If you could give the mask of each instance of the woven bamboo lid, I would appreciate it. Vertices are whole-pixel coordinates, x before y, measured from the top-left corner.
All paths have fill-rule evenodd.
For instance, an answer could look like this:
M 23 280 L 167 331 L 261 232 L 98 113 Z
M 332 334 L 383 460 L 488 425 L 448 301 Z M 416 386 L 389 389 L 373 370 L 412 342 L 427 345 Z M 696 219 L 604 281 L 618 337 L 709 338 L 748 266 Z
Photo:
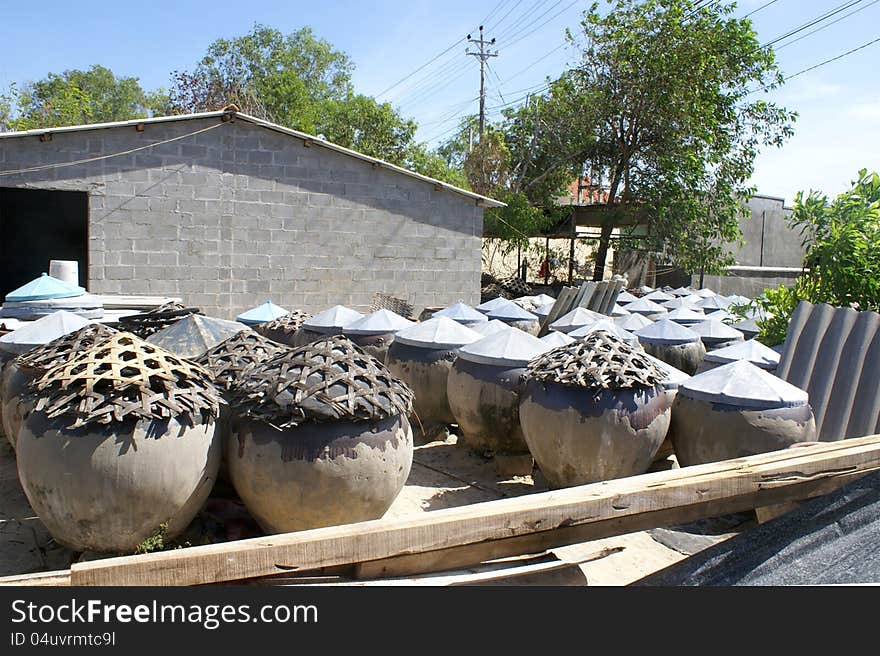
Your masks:
M 120 317 L 118 323 L 121 329 L 128 331 L 144 339 L 170 325 L 192 314 L 197 314 L 201 311 L 197 308 L 188 308 L 176 301 L 170 301 L 151 310 L 142 313 Z
M 244 380 L 248 372 L 256 366 L 274 356 L 285 347 L 264 337 L 253 331 L 248 330 L 239 332 L 231 337 L 218 344 L 198 358 L 197 363 L 213 374 L 215 384 L 221 389 L 228 391 Z
M 627 344 L 617 336 L 604 331 L 599 331 L 589 335 L 584 339 L 554 349 L 533 360 L 528 367 L 530 377 L 540 381 L 555 383 L 567 386 L 596 389 L 617 389 L 648 388 L 662 385 L 665 374 L 648 359 L 643 352 Z
M 343 336 L 332 336 L 296 349 L 285 350 L 255 367 L 235 389 L 235 405 L 240 414 L 282 429 L 306 423 L 340 420 L 353 421 L 374 421 L 398 415 L 406 415 L 412 411 L 413 393 L 405 384 L 393 376 L 381 362 L 369 355 Z
M 17 358 L 16 364 L 20 369 L 35 372 L 44 372 L 91 348 L 99 342 L 115 334 L 116 330 L 105 325 L 96 323 L 91 323 L 73 332 L 62 336 L 44 345 L 30 350 Z
M 201 367 L 176 356 L 129 333 L 119 332 L 99 342 L 90 349 L 51 369 L 31 383 L 31 387 L 39 396 L 34 410 L 43 412 L 50 418 L 63 416 L 73 419 L 70 429 L 94 423 L 105 424 L 131 419 L 187 418 L 194 423 L 209 421 L 218 415 L 221 400 L 208 372 Z
M 311 317 L 311 315 L 301 310 L 293 310 L 287 314 L 268 322 L 253 326 L 253 330 L 269 339 L 281 342 L 285 342 L 292 338 L 298 330 L 302 327 L 303 323 Z

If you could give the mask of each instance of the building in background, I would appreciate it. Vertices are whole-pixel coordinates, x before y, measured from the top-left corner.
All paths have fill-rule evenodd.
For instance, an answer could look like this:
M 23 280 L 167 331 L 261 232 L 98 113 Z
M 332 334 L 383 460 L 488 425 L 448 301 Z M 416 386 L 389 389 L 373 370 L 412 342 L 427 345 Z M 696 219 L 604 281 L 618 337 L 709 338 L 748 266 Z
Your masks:
M 463 301 L 476 304 L 480 297 L 480 254 L 484 209 L 503 204 L 302 133 L 229 110 L 208 113 L 0 134 L 0 291 L 3 295 L 47 270 L 49 259 L 78 260 L 82 284 L 92 293 L 176 296 L 210 314 L 231 317 L 269 298 L 281 306 L 316 311 L 338 303 L 366 310 L 376 293 L 395 295 L 418 307 Z

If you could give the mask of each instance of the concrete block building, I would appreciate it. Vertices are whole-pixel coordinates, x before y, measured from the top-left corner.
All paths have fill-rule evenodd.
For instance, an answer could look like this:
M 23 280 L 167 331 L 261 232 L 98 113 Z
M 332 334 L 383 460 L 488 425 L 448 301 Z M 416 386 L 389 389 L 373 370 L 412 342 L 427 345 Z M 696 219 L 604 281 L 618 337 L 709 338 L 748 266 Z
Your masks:
M 232 111 L 227 111 L 0 134 L 0 295 L 46 271 L 50 259 L 79 260 L 81 282 L 91 293 L 177 296 L 210 314 L 228 318 L 269 298 L 281 306 L 316 311 L 338 303 L 366 310 L 377 291 L 406 299 L 417 308 L 462 301 L 479 303 L 483 211 L 500 203 L 299 132 Z

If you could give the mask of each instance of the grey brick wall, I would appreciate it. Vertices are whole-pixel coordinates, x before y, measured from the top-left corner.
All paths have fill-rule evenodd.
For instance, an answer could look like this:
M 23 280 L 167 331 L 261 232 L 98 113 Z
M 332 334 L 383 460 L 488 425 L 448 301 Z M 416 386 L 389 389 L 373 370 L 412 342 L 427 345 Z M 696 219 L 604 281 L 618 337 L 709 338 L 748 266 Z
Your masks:
M 300 139 L 239 120 L 173 142 L 98 161 L 0 177 L 0 186 L 89 191 L 90 199 L 88 287 L 94 293 L 174 295 L 216 316 L 231 317 L 269 298 L 288 309 L 321 310 L 338 303 L 365 310 L 377 291 L 405 298 L 418 308 L 458 301 L 478 303 L 483 209 L 470 199 L 385 168 L 315 145 L 306 148 Z M 123 151 L 185 135 L 218 123 L 217 118 L 147 124 L 141 133 L 131 126 L 55 134 L 50 142 L 40 142 L 37 136 L 0 140 L 0 171 L 76 160 Z

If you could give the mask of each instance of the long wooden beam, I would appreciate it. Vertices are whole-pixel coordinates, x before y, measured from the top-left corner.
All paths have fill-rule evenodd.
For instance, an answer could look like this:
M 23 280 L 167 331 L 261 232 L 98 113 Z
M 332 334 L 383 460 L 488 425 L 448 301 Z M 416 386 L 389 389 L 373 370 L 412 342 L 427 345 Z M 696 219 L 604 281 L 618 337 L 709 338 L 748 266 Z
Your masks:
M 752 507 L 787 501 L 839 477 L 852 477 L 880 469 L 880 436 L 876 435 L 692 467 L 426 513 L 396 520 L 379 520 L 165 552 L 79 563 L 71 566 L 72 585 L 184 585 L 203 584 L 372 561 L 514 539 L 531 540 L 535 533 L 556 543 L 560 533 L 578 533 L 582 527 L 601 524 L 604 535 L 619 534 L 715 514 L 723 514 L 748 502 Z

